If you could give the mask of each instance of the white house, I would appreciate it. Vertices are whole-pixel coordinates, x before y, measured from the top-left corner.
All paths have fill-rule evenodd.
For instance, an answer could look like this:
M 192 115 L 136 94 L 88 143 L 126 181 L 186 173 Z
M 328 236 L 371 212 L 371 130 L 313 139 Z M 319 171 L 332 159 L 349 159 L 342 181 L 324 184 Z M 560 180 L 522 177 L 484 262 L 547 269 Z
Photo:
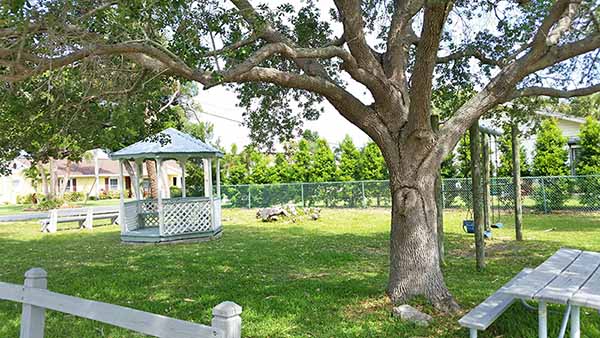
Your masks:
M 535 113 L 542 118 L 553 118 L 557 120 L 557 124 L 562 133 L 562 135 L 568 138 L 569 156 L 569 164 L 572 176 L 574 175 L 577 161 L 577 155 L 579 151 L 579 136 L 580 128 L 585 122 L 585 118 L 568 115 L 550 111 L 539 111 Z M 536 136 L 534 132 L 524 143 L 527 154 L 529 160 L 532 160 L 535 153 L 535 146 Z

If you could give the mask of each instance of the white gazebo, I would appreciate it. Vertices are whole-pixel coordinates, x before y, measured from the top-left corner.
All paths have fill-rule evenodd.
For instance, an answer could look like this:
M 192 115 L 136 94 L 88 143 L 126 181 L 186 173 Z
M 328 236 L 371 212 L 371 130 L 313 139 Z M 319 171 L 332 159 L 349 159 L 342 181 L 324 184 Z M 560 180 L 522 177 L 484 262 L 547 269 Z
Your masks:
M 111 154 L 112 159 L 119 160 L 120 174 L 120 209 L 121 239 L 125 242 L 155 243 L 188 240 L 210 239 L 221 234 L 220 169 L 219 160 L 223 155 L 219 150 L 185 133 L 170 128 Z M 191 158 L 203 159 L 204 177 L 204 197 L 187 197 L 185 178 L 185 163 Z M 164 170 L 163 165 L 166 160 L 177 160 L 181 169 L 181 198 L 170 198 L 169 188 L 163 178 Z M 155 161 L 158 187 L 157 199 L 142 199 L 142 184 L 143 166 L 146 159 Z M 124 202 L 124 161 L 134 161 L 136 174 L 131 183 L 137 200 Z M 212 160 L 216 161 L 215 190 L 213 186 Z

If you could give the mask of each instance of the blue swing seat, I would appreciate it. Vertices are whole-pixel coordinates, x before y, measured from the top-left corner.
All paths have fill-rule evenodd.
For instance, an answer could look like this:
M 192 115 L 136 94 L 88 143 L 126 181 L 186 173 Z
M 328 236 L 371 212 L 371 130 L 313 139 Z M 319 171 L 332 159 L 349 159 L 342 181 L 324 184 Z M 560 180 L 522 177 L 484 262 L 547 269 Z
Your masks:
M 467 233 L 473 233 L 475 232 L 475 228 L 474 221 L 472 220 L 463 220 L 463 230 Z M 484 231 L 484 238 L 487 239 L 491 239 L 492 237 L 492 233 L 493 232 L 485 230 L 487 231 Z

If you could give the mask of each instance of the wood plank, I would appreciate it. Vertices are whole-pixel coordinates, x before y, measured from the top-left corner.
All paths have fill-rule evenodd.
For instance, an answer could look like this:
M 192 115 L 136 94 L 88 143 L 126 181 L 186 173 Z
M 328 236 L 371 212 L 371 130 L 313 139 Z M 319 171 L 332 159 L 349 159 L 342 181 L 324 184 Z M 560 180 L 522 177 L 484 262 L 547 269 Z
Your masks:
M 534 299 L 547 301 L 560 304 L 567 304 L 571 298 L 584 284 L 596 270 L 600 264 L 600 253 L 584 251 L 574 260 L 572 264 L 557 277 L 534 296 Z
M 23 285 L 17 285 L 8 283 L 0 282 L 0 299 L 5 300 L 17 302 L 21 302 L 23 295 L 23 289 L 24 289 Z
M 506 293 L 518 298 L 527 299 L 533 299 L 536 293 L 550 283 L 578 257 L 582 251 L 573 249 L 560 249 L 553 255 L 529 274 L 518 282 L 503 290 Z
M 592 308 L 600 310 L 600 268 L 598 268 L 586 282 L 580 290 L 579 290 L 571 297 L 570 304 L 580 306 Z
M 220 330 L 209 326 L 188 322 L 120 306 L 101 302 L 88 300 L 56 293 L 46 290 L 34 288 L 25 288 L 22 300 L 15 300 L 28 304 L 74 315 L 79 317 L 86 318 L 131 330 L 155 337 L 184 338 L 205 338 L 224 337 L 224 333 Z
M 524 269 L 501 288 L 459 320 L 459 324 L 464 327 L 480 330 L 485 330 L 513 303 L 515 299 L 513 296 L 503 293 L 502 290 L 512 285 L 531 273 L 532 269 Z

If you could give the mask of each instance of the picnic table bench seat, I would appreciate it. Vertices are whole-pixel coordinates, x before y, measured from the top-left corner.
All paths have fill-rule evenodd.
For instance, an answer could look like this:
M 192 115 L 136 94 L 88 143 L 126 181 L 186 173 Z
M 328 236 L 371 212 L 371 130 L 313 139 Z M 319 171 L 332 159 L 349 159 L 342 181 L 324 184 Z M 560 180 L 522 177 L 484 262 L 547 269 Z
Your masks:
M 524 269 L 506 284 L 489 297 L 483 302 L 473 309 L 458 321 L 461 326 L 470 329 L 470 338 L 476 338 L 478 331 L 485 331 L 514 301 L 516 297 L 502 293 L 504 289 L 512 285 L 520 279 L 528 275 L 533 270 L 528 268 Z
M 55 209 L 50 211 L 49 218 L 40 221 L 42 232 L 56 232 L 58 223 L 78 222 L 80 228 L 93 229 L 93 220 L 109 219 L 111 224 L 117 223 L 119 215 L 118 210 L 110 209 L 79 208 L 74 208 L 72 209 Z

